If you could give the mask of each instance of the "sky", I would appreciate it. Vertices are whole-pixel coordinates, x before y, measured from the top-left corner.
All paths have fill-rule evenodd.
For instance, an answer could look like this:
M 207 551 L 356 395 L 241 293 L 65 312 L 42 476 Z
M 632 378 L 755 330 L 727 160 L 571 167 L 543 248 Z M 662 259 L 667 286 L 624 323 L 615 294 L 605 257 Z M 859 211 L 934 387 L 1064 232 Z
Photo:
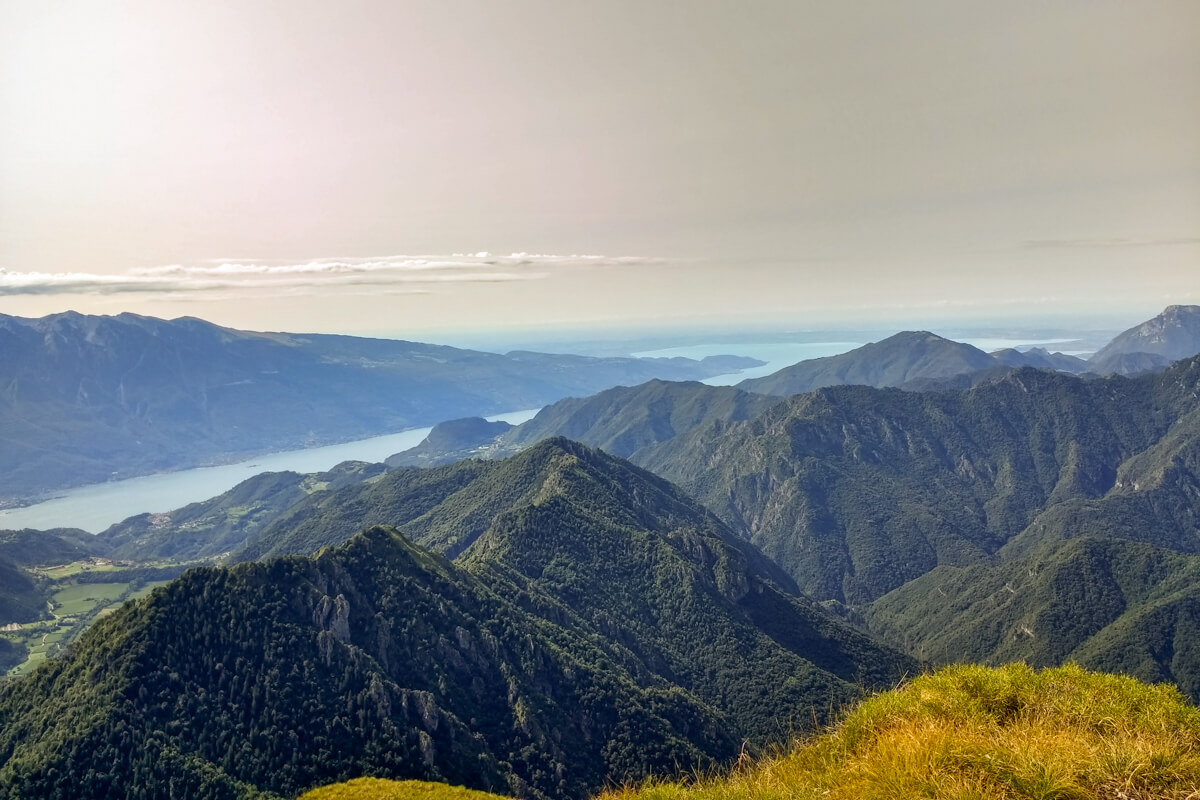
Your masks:
M 1172 303 L 1200 303 L 1200 2 L 1155 0 L 678 1 L 462 0 L 395 1 L 213 0 L 197 3 L 0 0 L 0 313 L 34 316 L 63 311 L 200 317 L 243 329 L 395 334 L 430 339 L 451 330 L 642 325 L 780 325 L 793 328 L 888 322 L 920 326 L 939 320 L 1093 315 L 1132 325 Z

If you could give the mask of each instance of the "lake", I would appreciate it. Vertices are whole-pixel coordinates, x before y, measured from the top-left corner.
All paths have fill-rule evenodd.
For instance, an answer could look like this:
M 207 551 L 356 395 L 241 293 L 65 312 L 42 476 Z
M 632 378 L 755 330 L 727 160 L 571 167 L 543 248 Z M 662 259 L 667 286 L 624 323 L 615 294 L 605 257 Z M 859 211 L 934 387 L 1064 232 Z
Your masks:
M 391 455 L 419 444 L 432 429 L 425 427 L 336 445 L 267 454 L 234 464 L 189 469 L 67 489 L 50 499 L 28 507 L 0 510 L 0 529 L 73 527 L 96 533 L 137 513 L 164 512 L 223 493 L 247 478 L 263 472 L 292 471 L 302 473 L 321 472 L 347 460 L 380 462 Z M 533 417 L 539 408 L 489 416 L 489 420 L 519 424 Z

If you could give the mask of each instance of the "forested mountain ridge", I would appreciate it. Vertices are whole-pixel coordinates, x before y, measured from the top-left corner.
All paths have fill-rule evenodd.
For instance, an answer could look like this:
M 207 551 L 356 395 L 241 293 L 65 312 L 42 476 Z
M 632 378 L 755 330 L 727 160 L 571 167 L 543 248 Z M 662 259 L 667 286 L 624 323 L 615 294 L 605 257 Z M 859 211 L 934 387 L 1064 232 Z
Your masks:
M 737 719 L 741 737 L 760 740 L 779 708 L 794 706 L 817 686 L 821 694 L 844 692 L 837 683 L 875 682 L 902 671 L 893 657 L 792 591 L 792 581 L 753 546 L 726 528 L 715 516 L 662 479 L 613 456 L 565 439 L 552 437 L 504 461 L 466 461 L 433 469 L 397 469 L 370 483 L 311 497 L 269 526 L 237 556 L 246 558 L 306 552 L 343 541 L 362 527 L 387 521 L 421 544 L 452 556 L 469 569 L 502 569 L 519 574 L 637 652 L 650 669 L 695 692 Z M 700 609 L 678 619 L 678 608 Z M 699 568 L 695 581 L 679 581 Z M 747 666 L 744 653 L 757 653 Z M 702 665 L 707 682 L 696 678 Z
M 97 623 L 68 656 L 0 689 L 0 797 L 250 797 L 257 790 L 285 798 L 314 785 L 365 773 L 443 780 L 527 796 L 579 796 L 608 776 L 731 755 L 736 745 L 722 733 L 719 715 L 675 689 L 629 672 L 628 667 L 572 629 L 567 610 L 510 586 L 506 599 L 449 563 L 406 542 L 393 530 L 375 528 L 317 559 L 292 558 L 228 569 L 201 568 Z
M 7 445 L 0 454 L 3 500 L 33 495 L 48 489 L 225 460 L 256 453 L 371 436 L 463 416 L 539 407 L 566 396 L 592 393 L 610 386 L 661 377 L 683 379 L 706 377 L 760 362 L 719 356 L 705 362 L 677 359 L 595 358 L 522 352 L 505 355 L 402 341 L 329 335 L 242 332 L 187 317 L 170 321 L 128 314 L 106 317 L 67 313 L 36 319 L 0 316 L 0 432 Z

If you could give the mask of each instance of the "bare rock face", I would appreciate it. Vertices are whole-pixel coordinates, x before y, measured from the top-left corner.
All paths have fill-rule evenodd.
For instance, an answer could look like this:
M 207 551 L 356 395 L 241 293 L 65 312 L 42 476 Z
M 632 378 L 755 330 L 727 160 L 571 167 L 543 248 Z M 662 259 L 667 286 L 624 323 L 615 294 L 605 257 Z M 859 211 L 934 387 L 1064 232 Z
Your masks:
M 325 595 L 318 603 L 313 615 L 313 622 L 319 628 L 332 634 L 335 639 L 344 643 L 350 643 L 350 633 L 349 622 L 350 604 L 343 594 L 339 594 L 334 598 Z

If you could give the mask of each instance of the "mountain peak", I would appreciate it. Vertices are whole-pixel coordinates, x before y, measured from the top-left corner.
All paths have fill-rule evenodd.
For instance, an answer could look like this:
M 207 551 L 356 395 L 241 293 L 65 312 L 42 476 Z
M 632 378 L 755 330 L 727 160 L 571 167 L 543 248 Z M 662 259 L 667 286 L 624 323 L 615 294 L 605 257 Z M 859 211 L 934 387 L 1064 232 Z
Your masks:
M 989 355 L 971 345 L 954 341 L 928 331 L 904 331 L 839 355 L 803 361 L 765 377 L 741 382 L 737 387 L 747 391 L 776 395 L 788 395 L 806 392 L 828 386 L 854 384 L 878 387 L 900 387 L 915 381 L 940 380 L 992 368 L 997 364 Z
M 1124 373 L 1144 371 L 1149 363 L 1161 367 L 1161 361 L 1171 362 L 1200 353 L 1200 305 L 1171 305 L 1154 317 L 1121 333 L 1091 358 L 1090 363 L 1098 372 L 1117 372 Z M 1134 355 L 1140 356 L 1131 360 Z

